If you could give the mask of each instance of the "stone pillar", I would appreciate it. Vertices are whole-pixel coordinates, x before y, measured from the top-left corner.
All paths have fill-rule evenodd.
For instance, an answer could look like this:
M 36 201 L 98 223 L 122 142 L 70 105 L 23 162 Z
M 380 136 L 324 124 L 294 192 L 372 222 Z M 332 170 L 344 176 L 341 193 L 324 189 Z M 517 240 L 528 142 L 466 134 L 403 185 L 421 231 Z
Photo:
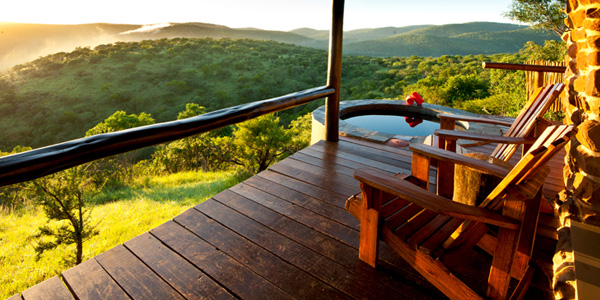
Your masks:
M 568 16 L 565 22 L 572 30 L 563 36 L 568 48 L 568 54 L 566 58 L 568 67 L 565 76 L 565 83 L 567 87 L 567 95 L 563 100 L 567 115 L 565 123 L 578 125 L 578 134 L 567 147 L 566 165 L 564 171 L 565 189 L 561 194 L 558 202 L 561 222 L 561 227 L 559 231 L 559 241 L 554 259 L 554 290 L 556 299 L 575 299 L 575 271 L 571 247 L 570 228 L 570 220 L 575 220 L 600 227 L 600 63 L 600 1 L 588 0 L 568 0 L 566 11 Z

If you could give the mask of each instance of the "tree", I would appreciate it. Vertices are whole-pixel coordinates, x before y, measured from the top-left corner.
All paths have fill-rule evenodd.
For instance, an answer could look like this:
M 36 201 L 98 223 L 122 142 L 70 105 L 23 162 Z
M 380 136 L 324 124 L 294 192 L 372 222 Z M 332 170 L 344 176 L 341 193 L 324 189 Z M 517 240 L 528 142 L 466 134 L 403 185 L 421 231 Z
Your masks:
M 290 136 L 290 140 L 288 148 L 288 153 L 291 154 L 301 150 L 309 146 L 311 139 L 312 113 L 308 113 L 292 121 L 287 131 Z
M 457 75 L 449 78 L 447 82 L 444 85 L 443 90 L 446 103 L 451 106 L 458 101 L 477 99 L 488 97 L 490 95 L 489 88 L 489 83 L 482 79 L 477 74 L 471 74 L 467 75 Z
M 155 165 L 159 170 L 173 173 L 181 171 L 201 169 L 205 171 L 220 169 L 225 162 L 230 161 L 228 149 L 230 147 L 218 143 L 217 139 L 222 136 L 230 135 L 231 128 L 226 127 L 175 141 L 168 144 L 157 149 L 153 156 L 153 161 Z M 185 111 L 180 112 L 177 119 L 184 119 L 207 113 L 204 107 L 194 103 L 187 103 Z
M 85 136 L 90 136 L 98 134 L 113 132 L 136 127 L 153 124 L 156 122 L 151 116 L 151 115 L 143 112 L 138 115 L 133 114 L 127 115 L 126 111 L 117 111 L 102 122 L 90 129 L 86 132 Z
M 90 165 L 76 167 L 39 179 L 34 182 L 36 197 L 34 201 L 42 207 L 49 220 L 47 224 L 39 228 L 39 232 L 32 237 L 38 241 L 35 248 L 38 258 L 46 251 L 57 248 L 62 245 L 75 245 L 74 255 L 63 259 L 68 264 L 78 264 L 82 262 L 83 252 L 83 243 L 99 233 L 90 222 L 90 210 L 86 208 L 88 201 L 97 194 L 100 188 L 88 175 L 86 168 Z
M 177 119 L 179 120 L 188 118 L 193 117 L 207 113 L 205 107 L 199 105 L 195 103 L 187 103 L 185 107 L 185 110 L 179 113 Z
M 16 95 L 13 84 L 7 80 L 5 79 L 0 78 L 0 103 L 5 102 L 3 103 L 8 103 L 13 104 L 15 100 Z
M 133 175 L 132 168 L 134 161 L 140 150 L 130 151 L 130 152 L 107 158 L 94 162 L 91 168 L 93 174 L 97 176 L 96 183 L 105 182 L 108 177 L 108 184 L 117 184 L 122 180 L 131 179 Z M 126 111 L 117 111 L 102 122 L 87 131 L 85 136 L 114 132 L 141 126 L 154 124 L 155 122 L 151 115 L 143 112 L 138 115 L 132 114 L 127 115 Z
M 523 48 L 518 52 L 527 60 L 544 60 L 549 61 L 562 62 L 567 54 L 567 50 L 566 43 L 562 41 L 546 40 L 543 46 L 539 45 L 532 41 L 526 42 Z
M 27 183 L 16 183 L 18 184 L 7 185 L 9 186 L 0 187 L 0 210 L 5 209 L 13 209 L 21 206 L 28 198 L 26 191 Z M 0 157 L 15 154 L 33 149 L 30 147 L 17 146 L 10 152 L 4 152 L 0 151 Z
M 530 24 L 538 29 L 544 29 L 552 31 L 560 36 L 569 29 L 564 23 L 566 16 L 565 10 L 566 6 L 566 1 L 562 0 L 513 0 L 511 8 L 508 12 L 504 13 L 504 15 L 514 21 L 516 21 Z
M 229 141 L 234 147 L 235 153 L 233 157 L 232 162 L 242 166 L 251 174 L 255 174 L 264 170 L 272 164 L 281 156 L 289 152 L 288 145 L 291 139 L 290 135 L 279 122 L 279 118 L 272 114 L 268 114 L 257 118 L 246 121 L 237 125 L 233 132 L 233 138 L 222 138 L 221 142 L 227 144 Z

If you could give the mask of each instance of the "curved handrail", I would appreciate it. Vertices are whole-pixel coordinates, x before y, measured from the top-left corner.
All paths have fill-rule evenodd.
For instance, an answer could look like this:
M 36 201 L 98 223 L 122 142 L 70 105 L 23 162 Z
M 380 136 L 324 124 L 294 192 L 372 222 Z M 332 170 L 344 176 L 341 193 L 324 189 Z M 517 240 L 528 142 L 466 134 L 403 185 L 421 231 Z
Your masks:
M 116 132 L 95 135 L 7 156 L 0 158 L 0 186 L 31 180 L 91 161 L 118 154 L 195 135 L 278 111 L 295 107 L 333 94 L 336 89 L 326 86 L 322 86 L 274 98 L 236 106 L 211 112 L 198 116 L 185 119 L 144 126 Z
M 483 68 L 494 69 L 520 70 L 524 71 L 543 72 L 561 73 L 565 73 L 567 67 L 561 66 L 557 66 L 535 65 L 527 64 L 507 63 L 487 62 L 483 62 L 482 65 Z

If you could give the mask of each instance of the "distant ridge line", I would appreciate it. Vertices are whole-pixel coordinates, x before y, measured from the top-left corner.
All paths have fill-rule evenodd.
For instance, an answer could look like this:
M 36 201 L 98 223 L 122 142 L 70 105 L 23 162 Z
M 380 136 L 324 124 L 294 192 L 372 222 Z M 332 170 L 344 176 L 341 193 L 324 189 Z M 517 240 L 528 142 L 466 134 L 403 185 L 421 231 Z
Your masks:
M 25 62 L 54 53 L 71 51 L 78 47 L 94 47 L 98 45 L 119 42 L 132 42 L 153 39 L 184 37 L 189 38 L 222 38 L 268 40 L 325 50 L 328 46 L 329 31 L 303 28 L 286 31 L 265 30 L 252 28 L 232 28 L 222 25 L 198 22 L 180 23 L 172 23 L 168 26 L 152 28 L 147 25 L 96 23 L 73 25 L 53 25 L 0 22 L 0 71 Z M 400 27 L 369 28 L 349 30 L 344 33 L 344 53 L 358 55 L 390 57 L 395 56 L 427 56 L 514 53 L 519 51 L 528 40 L 541 44 L 546 40 L 559 40 L 559 37 L 546 32 L 538 32 L 527 26 L 507 23 L 483 22 L 471 22 L 466 23 L 439 25 L 415 25 Z

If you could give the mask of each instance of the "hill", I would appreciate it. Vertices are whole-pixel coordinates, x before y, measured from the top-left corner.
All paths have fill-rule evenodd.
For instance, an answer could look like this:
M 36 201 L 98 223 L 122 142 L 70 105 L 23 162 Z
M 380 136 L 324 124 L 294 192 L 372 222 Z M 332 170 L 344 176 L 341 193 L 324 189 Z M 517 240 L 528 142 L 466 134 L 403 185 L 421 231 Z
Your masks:
M 126 42 L 154 39 L 183 37 L 190 38 L 232 38 L 239 39 L 244 38 L 262 40 L 270 40 L 292 44 L 312 46 L 323 49 L 322 42 L 317 42 L 310 38 L 289 32 L 260 30 L 256 29 L 235 29 L 224 26 L 204 23 L 171 23 L 158 26 L 111 24 L 98 23 L 94 24 L 68 25 L 24 24 L 16 23 L 0 23 L 0 71 L 25 62 L 53 53 L 71 51 L 78 47 L 93 47 L 103 44 L 114 43 L 119 41 Z
M 51 53 L 70 51 L 78 47 L 93 47 L 107 43 L 140 41 L 150 39 L 175 38 L 179 37 L 192 38 L 222 38 L 268 40 L 326 50 L 328 46 L 329 31 L 304 28 L 293 30 L 289 32 L 263 30 L 252 28 L 230 28 L 225 26 L 205 23 L 171 23 L 154 25 L 93 24 L 71 25 L 55 25 L 0 23 L 0 71 Z M 487 22 L 474 22 L 475 23 L 439 25 L 420 25 L 400 27 L 389 27 L 351 30 L 344 33 L 345 53 L 360 55 L 370 55 L 386 57 L 419 55 L 434 56 L 462 54 L 511 53 L 518 51 L 526 41 L 534 41 L 541 45 L 545 39 L 559 40 L 554 35 L 535 31 L 519 25 Z
M 291 44 L 303 44 L 309 42 L 310 38 L 290 32 L 264 30 L 252 28 L 235 29 L 220 25 L 201 23 L 172 23 L 167 26 L 154 29 L 137 31 L 130 33 L 120 35 L 125 39 L 132 41 L 140 41 L 150 39 L 173 38 L 177 37 L 188 38 L 210 38 L 219 39 L 223 38 L 242 39 L 269 40 Z
M 547 32 L 539 32 L 529 27 L 520 27 L 516 25 L 495 23 L 479 22 L 474 23 L 434 26 L 423 28 L 385 38 L 346 44 L 343 51 L 348 54 L 388 57 L 393 56 L 430 56 L 437 57 L 443 55 L 457 55 L 509 53 L 516 53 L 529 40 L 543 45 L 546 40 L 559 40 L 557 36 Z
M 326 84 L 327 51 L 270 41 L 219 39 L 176 38 L 105 44 L 93 48 L 79 48 L 71 52 L 59 52 L 13 67 L 10 72 L 0 73 L 0 129 L 3 133 L 0 142 L 0 150 L 8 151 L 17 145 L 39 147 L 82 137 L 87 131 L 120 109 L 130 114 L 149 113 L 158 122 L 173 121 L 189 102 L 205 106 L 209 111 L 278 96 Z M 422 80 L 428 81 L 427 76 L 438 76 L 442 81 L 461 74 L 475 74 L 485 71 L 480 67 L 482 61 L 520 61 L 519 54 L 512 55 L 476 56 L 428 58 L 414 56 L 385 58 L 346 55 L 344 59 L 341 95 L 342 99 L 386 99 L 403 98 L 405 88 Z M 315 102 L 305 107 L 299 107 L 279 114 L 284 123 L 314 109 L 319 103 Z M 426 44 L 433 37 L 414 35 Z
M 449 37 L 467 33 L 480 32 L 504 32 L 527 28 L 529 26 L 524 26 L 513 24 L 489 22 L 471 22 L 469 23 L 438 25 L 433 25 L 416 29 L 411 31 L 405 32 L 405 34 L 416 35 L 414 34 L 442 37 Z
M 137 114 L 144 112 L 149 113 L 158 122 L 175 120 L 179 112 L 184 111 L 186 103 L 194 102 L 206 107 L 209 111 L 282 95 L 325 84 L 327 57 L 326 51 L 268 41 L 220 39 L 222 40 L 177 38 L 115 43 L 100 45 L 94 48 L 79 48 L 74 51 L 56 53 L 12 68 L 10 72 L 0 75 L 0 129 L 3 133 L 0 142 L 0 150 L 11 149 L 17 144 L 38 147 L 82 137 L 86 131 L 119 110 Z
M 547 32 L 539 32 L 527 26 L 512 24 L 488 22 L 470 22 L 472 23 L 437 25 L 421 25 L 401 27 L 389 27 L 353 30 L 344 32 L 344 53 L 358 55 L 367 55 L 384 57 L 401 56 L 429 56 L 438 57 L 444 55 L 491 54 L 498 53 L 514 53 L 520 50 L 527 41 L 532 41 L 543 45 L 545 40 L 560 40 L 554 34 Z M 316 30 L 308 28 L 302 28 L 291 31 L 291 32 L 308 37 L 317 41 L 324 41 L 328 39 L 329 32 L 325 30 Z M 325 45 L 312 42 L 308 46 L 325 49 Z
M 389 37 L 422 28 L 427 28 L 433 25 L 412 25 L 414 26 L 396 27 L 387 27 L 377 28 L 359 29 L 347 31 L 344 32 L 344 39 L 345 43 L 350 43 L 360 41 L 379 39 Z M 290 31 L 290 32 L 305 36 L 317 40 L 329 40 L 329 30 L 317 30 L 309 28 L 301 28 Z

